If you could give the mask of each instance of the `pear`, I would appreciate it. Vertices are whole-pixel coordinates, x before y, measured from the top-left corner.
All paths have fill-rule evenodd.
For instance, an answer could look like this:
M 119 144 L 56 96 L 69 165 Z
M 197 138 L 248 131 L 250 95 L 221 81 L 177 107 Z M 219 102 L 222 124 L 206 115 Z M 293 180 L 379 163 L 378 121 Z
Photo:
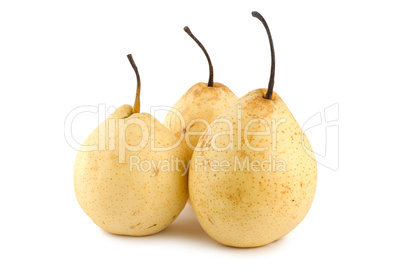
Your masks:
M 195 37 L 187 26 L 183 29 L 199 46 L 203 51 L 208 61 L 209 67 L 209 78 L 208 83 L 198 83 L 192 86 L 174 105 L 171 111 L 165 117 L 163 124 L 179 137 L 185 145 L 187 160 L 191 159 L 193 150 L 197 144 L 199 139 L 209 124 L 235 102 L 239 99 L 227 86 L 212 81 L 214 76 L 212 63 L 206 50 L 199 40 Z
M 137 75 L 137 93 L 134 107 L 127 105 L 122 105 L 92 132 L 86 139 L 77 155 L 74 167 L 74 187 L 77 200 L 82 209 L 99 227 L 113 234 L 140 236 L 154 234 L 167 227 L 180 213 L 184 207 L 188 198 L 187 177 L 184 166 L 185 151 L 175 135 L 148 113 L 140 113 L 140 80 L 137 68 L 132 57 L 128 55 L 129 60 Z
M 281 238 L 294 229 L 305 217 L 313 201 L 317 179 L 317 166 L 310 143 L 297 122 L 282 99 L 273 90 L 275 62 L 272 38 L 264 18 L 257 11 L 251 14 L 260 20 L 265 26 L 270 42 L 272 58 L 271 74 L 268 89 L 257 89 L 249 92 L 211 124 L 201 137 L 193 154 L 189 171 L 189 192 L 192 205 L 197 218 L 205 231 L 214 239 L 222 244 L 237 247 L 255 247 L 265 245 Z

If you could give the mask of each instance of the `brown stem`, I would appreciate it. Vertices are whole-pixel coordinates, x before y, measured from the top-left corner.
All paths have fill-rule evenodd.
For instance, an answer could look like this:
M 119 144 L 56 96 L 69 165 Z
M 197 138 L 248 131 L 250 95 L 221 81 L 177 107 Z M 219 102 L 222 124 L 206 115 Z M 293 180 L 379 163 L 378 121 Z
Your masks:
M 209 67 L 209 74 L 208 87 L 213 87 L 213 76 L 214 76 L 212 63 L 208 54 L 208 53 L 205 48 L 199 40 L 193 35 L 188 26 L 186 26 L 185 25 L 184 30 L 198 45 L 201 48 L 205 55 L 208 61 Z
M 135 63 L 131 54 L 128 54 L 127 57 L 129 61 L 135 72 L 137 80 L 137 87 L 135 101 L 133 108 L 133 113 L 140 113 L 140 97 L 141 83 L 139 74 L 138 69 Z
M 265 28 L 268 35 L 270 45 L 271 57 L 271 69 L 268 87 L 267 92 L 265 97 L 266 99 L 270 99 L 272 98 L 274 82 L 275 72 L 275 55 L 273 42 L 271 34 L 268 26 L 265 20 L 261 14 L 255 11 L 251 13 L 253 17 L 255 17 L 261 21 Z

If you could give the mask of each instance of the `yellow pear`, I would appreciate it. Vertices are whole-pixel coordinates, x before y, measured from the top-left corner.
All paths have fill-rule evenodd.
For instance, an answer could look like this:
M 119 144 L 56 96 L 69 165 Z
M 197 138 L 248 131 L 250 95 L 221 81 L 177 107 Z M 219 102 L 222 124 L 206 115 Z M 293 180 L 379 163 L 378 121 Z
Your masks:
M 111 233 L 116 234 L 138 236 L 154 234 L 167 227 L 181 212 L 188 198 L 187 177 L 185 170 L 185 152 L 183 147 L 176 136 L 152 116 L 146 113 L 140 113 L 140 80 L 137 68 L 132 57 L 128 55 L 129 60 L 136 73 L 137 79 L 137 93 L 134 108 L 128 104 L 120 107 L 112 114 L 89 135 L 77 155 L 74 168 L 74 186 L 77 199 L 84 212 L 101 228 Z
M 211 124 L 199 141 L 193 155 L 189 172 L 189 192 L 192 205 L 197 218 L 205 231 L 214 239 L 223 244 L 236 247 L 255 247 L 265 245 L 281 238 L 294 229 L 305 217 L 313 201 L 317 178 L 317 166 L 311 146 L 299 125 L 283 101 L 273 90 L 275 60 L 272 39 L 266 22 L 259 13 L 253 11 L 253 16 L 258 18 L 265 25 L 270 41 L 272 57 L 271 75 L 268 89 L 257 89 L 248 93 Z
M 163 124 L 179 137 L 185 145 L 187 160 L 191 159 L 193 151 L 201 135 L 205 130 L 209 124 L 221 114 L 229 107 L 239 99 L 227 86 L 219 83 L 213 82 L 213 67 L 209 56 L 206 50 L 199 40 L 191 33 L 190 29 L 186 26 L 184 29 L 202 49 L 209 63 L 209 79 L 208 83 L 198 83 L 191 87 L 174 105 L 172 109 L 165 118 Z

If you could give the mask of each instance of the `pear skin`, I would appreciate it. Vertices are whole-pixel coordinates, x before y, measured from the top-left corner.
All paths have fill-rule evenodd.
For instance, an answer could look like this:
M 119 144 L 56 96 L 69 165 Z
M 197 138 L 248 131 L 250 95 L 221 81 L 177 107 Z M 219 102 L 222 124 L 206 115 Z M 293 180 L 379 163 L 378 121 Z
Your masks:
M 184 26 L 184 30 L 196 43 L 204 53 L 209 65 L 209 76 L 208 83 L 198 83 L 192 86 L 175 104 L 165 118 L 163 124 L 178 136 L 185 148 L 187 160 L 191 159 L 193 151 L 197 144 L 200 137 L 209 124 L 235 102 L 239 99 L 227 86 L 213 81 L 214 73 L 212 62 L 207 51 L 203 45 L 194 35 L 191 31 L 188 26 Z
M 215 240 L 225 245 L 237 247 L 255 247 L 265 245 L 281 238 L 294 229 L 303 219 L 311 207 L 316 189 L 317 175 L 317 166 L 310 143 L 297 122 L 281 98 L 274 91 L 270 100 L 264 98 L 268 89 L 257 89 L 240 98 L 238 102 L 212 123 L 208 131 L 201 137 L 193 154 L 189 174 L 189 189 L 190 199 L 196 216 L 204 230 Z M 242 111 L 239 117 L 239 107 Z
M 82 209 L 99 227 L 113 234 L 140 236 L 154 234 L 164 229 L 179 215 L 186 203 L 188 197 L 187 178 L 184 166 L 179 164 L 176 168 L 159 165 L 150 165 L 151 161 L 157 164 L 163 162 L 167 163 L 173 159 L 185 160 L 185 152 L 182 145 L 174 147 L 177 137 L 151 115 L 144 113 L 133 113 L 132 106 L 122 105 L 88 136 L 77 155 L 74 167 L 74 187 L 77 200 Z M 96 145 L 98 149 L 91 151 L 84 151 L 88 145 Z M 173 147 L 165 151 L 158 150 L 158 148 L 168 148 Z M 154 148 L 151 147 L 154 142 Z
M 210 87 L 205 83 L 198 83 L 194 85 L 174 104 L 173 109 L 178 111 L 179 115 L 171 110 L 167 115 L 164 120 L 163 124 L 177 136 L 179 137 L 183 135 L 182 143 L 184 143 L 187 159 L 190 160 L 194 149 L 196 146 L 201 135 L 210 123 L 214 120 L 228 108 L 234 104 L 239 98 L 226 86 L 220 83 L 214 82 L 212 87 Z M 180 115 L 184 118 L 184 124 L 181 122 Z

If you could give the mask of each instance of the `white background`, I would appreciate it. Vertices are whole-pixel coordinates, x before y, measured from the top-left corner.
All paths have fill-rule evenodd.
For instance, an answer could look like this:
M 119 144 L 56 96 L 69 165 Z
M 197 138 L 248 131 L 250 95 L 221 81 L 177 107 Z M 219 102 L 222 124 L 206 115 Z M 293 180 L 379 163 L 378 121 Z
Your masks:
M 401 230 L 401 162 L 402 22 L 400 1 L 243 1 L 242 5 L 234 1 L 201 1 L 197 3 L 186 1 L 64 1 L 1 1 L 0 8 L 1 171 L 0 208 L 0 273 L 202 273 L 380 273 L 401 273 Z M 148 112 L 151 106 L 172 105 L 193 83 L 208 81 L 207 63 L 201 51 L 182 29 L 187 24 L 209 51 L 215 68 L 215 80 L 229 86 L 239 97 L 254 89 L 267 87 L 270 57 L 267 38 L 261 23 L 250 15 L 255 9 L 264 15 L 271 29 L 276 49 L 277 64 L 275 90 L 284 100 L 300 124 L 332 104 L 339 103 L 339 169 L 334 171 L 319 164 L 318 185 L 315 201 L 305 220 L 285 238 L 261 248 L 239 249 L 222 246 L 211 239 L 201 230 L 189 206 L 171 226 L 156 235 L 141 238 L 110 235 L 99 228 L 83 213 L 75 199 L 72 174 L 76 152 L 64 139 L 64 121 L 69 112 L 78 106 L 103 104 L 114 106 L 133 103 L 136 83 L 134 74 L 125 56 L 132 53 L 142 76 L 142 112 Z M 97 124 L 96 116 L 88 114 L 76 119 L 73 126 L 74 137 L 81 143 Z M 325 150 L 325 128 L 306 132 L 317 152 Z M 162 120 L 165 113 L 159 113 L 158 119 Z

